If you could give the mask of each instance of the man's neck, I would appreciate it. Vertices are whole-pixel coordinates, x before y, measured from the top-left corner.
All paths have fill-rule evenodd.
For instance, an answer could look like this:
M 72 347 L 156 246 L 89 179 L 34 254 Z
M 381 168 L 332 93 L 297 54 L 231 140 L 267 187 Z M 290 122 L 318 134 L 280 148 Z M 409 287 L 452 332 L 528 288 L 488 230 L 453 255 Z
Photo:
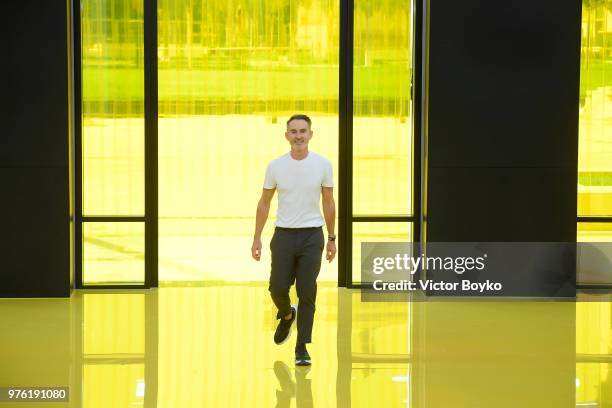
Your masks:
M 290 153 L 292 158 L 295 160 L 301 160 L 305 159 L 308 155 L 308 149 L 306 149 L 298 151 L 292 149 Z

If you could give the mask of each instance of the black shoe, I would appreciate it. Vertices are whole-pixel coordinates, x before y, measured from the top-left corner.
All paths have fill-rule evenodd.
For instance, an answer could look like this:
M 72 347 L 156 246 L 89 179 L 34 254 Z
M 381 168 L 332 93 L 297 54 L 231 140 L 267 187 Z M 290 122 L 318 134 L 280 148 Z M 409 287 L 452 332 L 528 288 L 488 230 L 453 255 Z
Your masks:
M 295 355 L 295 362 L 296 366 L 309 366 L 313 363 L 311 363 L 311 358 L 304 344 L 303 344 L 296 346 Z
M 291 328 L 292 324 L 296 318 L 297 312 L 296 308 L 293 306 L 291 307 L 292 315 L 291 319 L 287 320 L 280 316 L 280 321 L 275 332 L 274 338 L 274 342 L 279 345 L 284 343 L 289 337 L 291 332 Z

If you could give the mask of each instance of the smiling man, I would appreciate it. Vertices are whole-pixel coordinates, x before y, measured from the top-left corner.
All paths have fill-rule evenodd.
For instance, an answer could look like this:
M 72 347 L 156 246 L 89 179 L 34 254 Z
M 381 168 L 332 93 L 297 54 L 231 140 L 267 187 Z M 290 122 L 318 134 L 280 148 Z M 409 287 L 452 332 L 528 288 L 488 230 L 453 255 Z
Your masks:
M 267 168 L 261 197 L 257 207 L 255 232 L 252 248 L 252 257 L 259 262 L 261 258 L 261 234 L 269 213 L 270 203 L 275 191 L 278 191 L 278 207 L 275 231 L 270 244 L 272 262 L 269 289 L 272 298 L 278 310 L 277 317 L 279 321 L 274 337 L 275 344 L 282 344 L 289 338 L 292 324 L 297 319 L 298 332 L 295 350 L 295 365 L 311 365 L 311 359 L 305 345 L 310 343 L 314 318 L 317 287 L 316 280 L 320 270 L 322 250 L 326 247 L 326 259 L 330 262 L 334 259 L 336 252 L 334 229 L 335 225 L 335 204 L 333 196 L 333 173 L 330 161 L 308 149 L 309 142 L 313 135 L 311 128 L 311 120 L 307 115 L 297 114 L 288 119 L 285 136 L 291 147 L 290 152 L 270 162 Z M 295 281 L 299 301 L 297 307 L 290 304 L 289 290 Z M 322 227 L 325 222 L 329 238 L 326 245 Z M 324 219 L 321 215 L 319 201 L 322 196 Z

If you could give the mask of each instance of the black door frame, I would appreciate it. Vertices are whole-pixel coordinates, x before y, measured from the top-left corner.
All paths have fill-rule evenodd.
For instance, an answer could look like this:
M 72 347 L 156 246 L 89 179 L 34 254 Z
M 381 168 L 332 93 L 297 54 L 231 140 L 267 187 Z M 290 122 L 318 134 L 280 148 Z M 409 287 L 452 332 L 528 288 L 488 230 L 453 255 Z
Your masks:
M 84 216 L 82 204 L 82 172 L 83 168 L 82 151 L 82 97 L 81 14 L 81 5 L 79 0 L 75 0 L 72 5 L 73 9 L 74 67 L 75 134 L 74 143 L 75 170 L 74 189 L 75 220 L 74 227 L 74 242 L 75 288 L 110 289 L 116 288 L 127 289 L 138 289 L 158 287 L 158 170 L 158 148 L 157 121 L 158 117 L 157 44 L 157 0 L 144 0 L 144 112 L 145 188 L 145 214 L 141 216 Z M 126 284 L 84 285 L 83 280 L 83 222 L 137 222 L 145 224 L 144 253 L 145 275 L 143 284 Z
M 339 86 L 339 167 L 339 205 L 338 286 L 350 288 L 369 288 L 372 284 L 364 283 L 356 283 L 352 273 L 353 238 L 352 227 L 354 222 L 380 223 L 387 222 L 408 222 L 412 227 L 413 242 L 421 242 L 421 208 L 422 156 L 421 147 L 423 115 L 422 102 L 423 78 L 422 74 L 425 70 L 423 55 L 424 43 L 423 5 L 429 0 L 412 0 L 412 50 L 405 50 L 411 53 L 411 67 L 410 96 L 412 103 L 411 121 L 412 129 L 412 214 L 407 215 L 371 216 L 354 216 L 353 211 L 353 74 L 354 34 L 354 0 L 340 0 L 340 39 Z

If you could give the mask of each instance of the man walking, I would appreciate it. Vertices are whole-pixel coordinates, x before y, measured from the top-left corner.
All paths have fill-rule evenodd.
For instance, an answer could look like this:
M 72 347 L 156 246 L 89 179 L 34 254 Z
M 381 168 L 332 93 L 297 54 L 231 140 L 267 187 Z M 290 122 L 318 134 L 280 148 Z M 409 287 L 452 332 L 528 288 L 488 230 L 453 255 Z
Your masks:
M 270 245 L 272 262 L 269 289 L 272 298 L 278 310 L 277 315 L 279 322 L 274 337 L 275 344 L 282 344 L 289 338 L 292 324 L 297 319 L 298 334 L 295 350 L 296 365 L 311 365 L 311 360 L 305 345 L 310 343 L 315 309 L 315 303 L 317 287 L 316 280 L 320 270 L 322 250 L 326 246 L 326 259 L 330 262 L 334 259 L 336 252 L 334 229 L 335 225 L 335 204 L 333 196 L 332 166 L 329 160 L 308 150 L 308 144 L 313 134 L 311 127 L 311 120 L 307 115 L 297 114 L 288 119 L 285 136 L 291 147 L 290 152 L 270 162 L 267 168 L 261 197 L 257 207 L 255 232 L 252 248 L 252 257 L 259 262 L 261 258 L 261 234 L 269 213 L 270 203 L 275 191 L 278 190 L 278 205 L 276 227 Z M 290 304 L 289 291 L 295 280 L 299 301 L 297 308 Z M 322 228 L 325 222 L 328 232 L 328 239 L 326 245 Z M 324 219 L 321 215 L 319 201 L 321 195 Z

